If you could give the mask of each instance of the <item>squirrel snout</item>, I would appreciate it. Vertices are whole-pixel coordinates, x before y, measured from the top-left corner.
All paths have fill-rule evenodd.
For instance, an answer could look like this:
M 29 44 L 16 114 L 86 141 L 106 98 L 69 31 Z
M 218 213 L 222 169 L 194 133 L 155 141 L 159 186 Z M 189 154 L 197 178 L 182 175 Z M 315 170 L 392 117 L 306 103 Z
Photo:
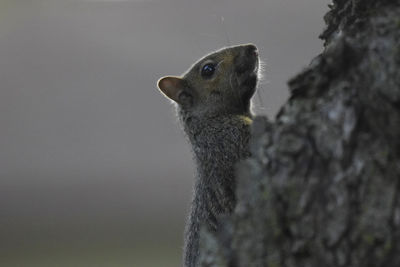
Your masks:
M 257 58 L 258 54 L 258 51 L 256 46 L 252 44 L 249 44 L 245 46 L 245 52 L 247 56 L 256 56 Z
M 236 73 L 241 74 L 256 71 L 258 67 L 258 51 L 256 46 L 252 44 L 241 45 L 238 55 L 235 58 L 235 69 Z

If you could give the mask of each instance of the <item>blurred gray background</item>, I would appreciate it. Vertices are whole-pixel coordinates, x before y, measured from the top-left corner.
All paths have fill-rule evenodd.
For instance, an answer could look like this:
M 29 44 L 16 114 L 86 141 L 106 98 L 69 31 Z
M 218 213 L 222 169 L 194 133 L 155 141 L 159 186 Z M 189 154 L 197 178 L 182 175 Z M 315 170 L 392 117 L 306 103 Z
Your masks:
M 318 36 L 324 26 L 322 17 L 327 10 L 328 0 L 206 0 L 202 1 L 188 0 L 57 0 L 0 0 L 0 266 L 14 267 L 37 266 L 180 266 L 183 227 L 190 200 L 194 170 L 190 150 L 176 120 L 173 106 L 156 90 L 156 82 L 162 75 L 179 75 L 203 55 L 222 46 L 252 42 L 259 47 L 261 59 L 265 62 L 264 79 L 254 100 L 255 112 L 273 117 L 288 96 L 285 82 L 310 62 L 323 48 Z

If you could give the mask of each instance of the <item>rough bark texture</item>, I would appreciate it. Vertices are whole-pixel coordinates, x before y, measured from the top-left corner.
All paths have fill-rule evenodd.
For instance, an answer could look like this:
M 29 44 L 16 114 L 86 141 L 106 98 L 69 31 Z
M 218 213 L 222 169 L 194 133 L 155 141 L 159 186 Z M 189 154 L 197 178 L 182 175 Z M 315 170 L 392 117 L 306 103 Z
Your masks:
M 310 66 L 289 82 L 291 96 L 273 123 L 262 117 L 254 119 L 251 146 L 252 157 L 238 166 L 237 179 L 237 206 L 233 215 L 225 219 L 224 230 L 216 235 L 203 231 L 201 235 L 201 245 L 200 266 L 316 266 L 375 266 L 396 267 L 400 265 L 400 0 L 334 0 L 330 11 L 325 17 L 327 28 L 320 37 L 325 40 L 325 51 L 311 62 Z

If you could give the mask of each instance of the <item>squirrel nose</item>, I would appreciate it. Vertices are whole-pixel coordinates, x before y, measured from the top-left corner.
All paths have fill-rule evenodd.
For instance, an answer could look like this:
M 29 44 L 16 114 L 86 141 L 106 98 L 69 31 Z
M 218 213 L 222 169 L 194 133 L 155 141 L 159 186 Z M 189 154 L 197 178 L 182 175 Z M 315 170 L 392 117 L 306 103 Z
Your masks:
M 258 56 L 258 51 L 256 46 L 252 44 L 249 44 L 245 46 L 246 52 L 245 52 L 247 56 Z

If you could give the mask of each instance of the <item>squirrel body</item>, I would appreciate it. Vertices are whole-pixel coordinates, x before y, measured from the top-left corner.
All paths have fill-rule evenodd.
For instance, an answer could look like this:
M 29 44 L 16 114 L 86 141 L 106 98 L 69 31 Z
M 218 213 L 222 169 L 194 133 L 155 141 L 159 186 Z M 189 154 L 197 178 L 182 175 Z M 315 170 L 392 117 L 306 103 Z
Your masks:
M 250 100 L 254 93 L 258 78 L 258 57 L 257 48 L 251 44 L 245 44 L 221 49 L 206 56 L 199 60 L 183 76 L 169 76 L 161 78 L 158 82 L 158 87 L 164 95 L 177 103 L 179 117 L 191 145 L 197 170 L 191 209 L 185 231 L 184 262 L 184 267 L 196 267 L 199 253 L 199 235 L 200 227 L 205 226 L 211 231 L 218 232 L 219 216 L 232 213 L 236 203 L 235 192 L 235 163 L 249 156 L 248 144 L 250 136 L 250 127 L 252 120 L 252 115 L 250 109 Z

